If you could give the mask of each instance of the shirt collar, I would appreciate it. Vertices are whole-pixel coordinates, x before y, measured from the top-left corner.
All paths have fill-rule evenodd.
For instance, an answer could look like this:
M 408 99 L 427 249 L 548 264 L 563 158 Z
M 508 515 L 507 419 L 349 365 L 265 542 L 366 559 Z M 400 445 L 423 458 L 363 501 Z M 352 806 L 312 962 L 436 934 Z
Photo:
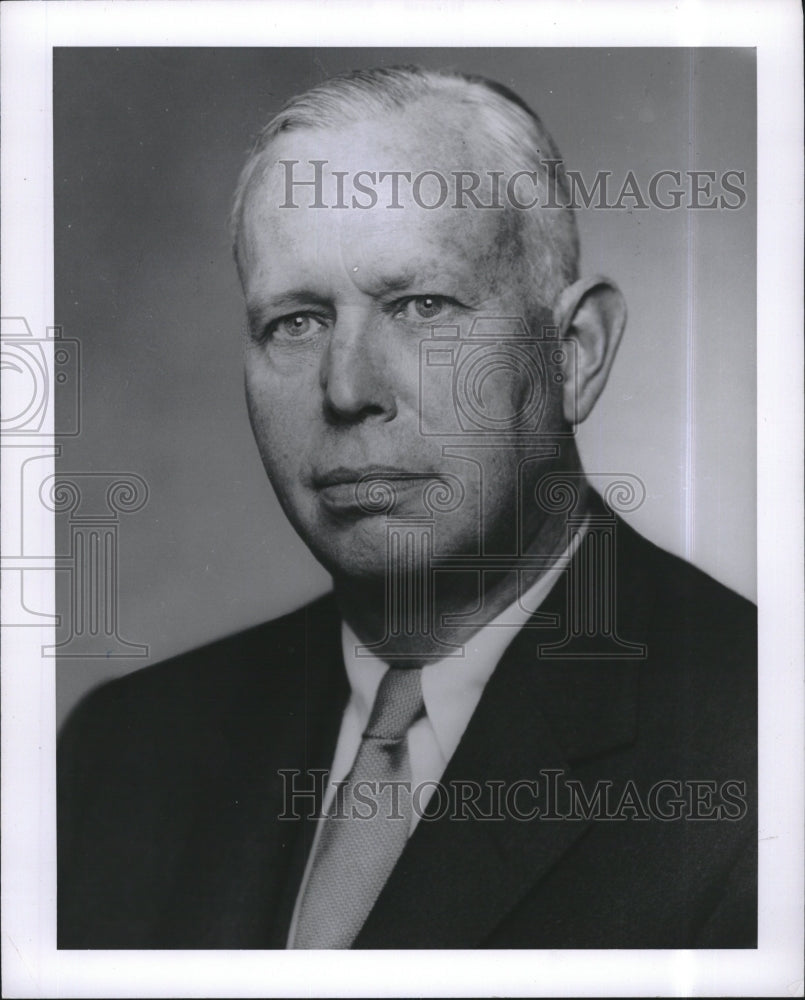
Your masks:
M 586 523 L 551 568 L 541 575 L 529 589 L 492 621 L 483 627 L 464 643 L 462 655 L 449 656 L 422 667 L 422 686 L 425 709 L 445 761 L 452 757 L 489 679 L 508 646 L 533 613 L 539 608 L 575 553 L 585 529 Z M 361 731 L 366 727 L 379 685 L 390 665 L 364 650 L 358 655 L 363 646 L 345 621 L 342 625 L 342 650 L 354 706 Z

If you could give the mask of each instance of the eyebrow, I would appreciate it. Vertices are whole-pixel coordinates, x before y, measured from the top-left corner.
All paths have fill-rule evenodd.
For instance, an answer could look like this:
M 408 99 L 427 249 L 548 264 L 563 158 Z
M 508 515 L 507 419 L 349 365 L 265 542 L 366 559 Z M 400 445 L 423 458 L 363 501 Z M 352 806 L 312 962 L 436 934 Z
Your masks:
M 401 292 L 407 290 L 416 284 L 421 283 L 416 272 L 409 270 L 397 276 L 387 275 L 380 275 L 371 283 L 376 290 L 378 295 Z
M 377 295 L 407 291 L 415 286 L 425 291 L 431 291 L 436 290 L 429 287 L 431 283 L 437 284 L 447 281 L 455 281 L 459 276 L 454 269 L 445 267 L 444 261 L 435 259 L 418 264 L 415 268 L 403 269 L 397 274 L 381 273 L 373 280 L 372 285 L 377 291 Z

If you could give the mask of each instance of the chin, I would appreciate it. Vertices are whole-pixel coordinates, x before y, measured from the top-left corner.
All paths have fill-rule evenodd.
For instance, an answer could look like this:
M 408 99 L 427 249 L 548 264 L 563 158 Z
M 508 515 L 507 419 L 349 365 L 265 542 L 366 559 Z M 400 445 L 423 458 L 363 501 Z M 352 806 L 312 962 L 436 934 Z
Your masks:
M 345 551 L 329 548 L 325 551 L 313 552 L 317 559 L 335 580 L 369 583 L 373 582 L 382 587 L 388 576 L 388 563 L 385 550 L 368 552 Z
M 403 576 L 417 573 L 427 566 L 433 570 L 433 560 L 445 555 L 475 556 L 477 549 L 477 538 L 473 532 L 469 538 L 459 533 L 440 532 L 437 527 L 421 522 L 396 523 L 387 521 L 384 517 L 367 518 L 348 528 L 344 526 L 331 526 L 329 532 L 318 532 L 315 546 L 307 542 L 317 559 L 335 579 L 366 582 L 375 581 L 381 585 L 394 571 Z M 395 536 L 390 547 L 389 526 Z
M 315 557 L 334 578 L 349 578 L 367 580 L 375 579 L 382 582 L 387 573 L 388 560 L 387 553 L 388 548 L 386 522 L 383 517 L 369 517 L 350 523 L 337 523 L 327 518 L 318 522 L 313 530 L 298 532 Z

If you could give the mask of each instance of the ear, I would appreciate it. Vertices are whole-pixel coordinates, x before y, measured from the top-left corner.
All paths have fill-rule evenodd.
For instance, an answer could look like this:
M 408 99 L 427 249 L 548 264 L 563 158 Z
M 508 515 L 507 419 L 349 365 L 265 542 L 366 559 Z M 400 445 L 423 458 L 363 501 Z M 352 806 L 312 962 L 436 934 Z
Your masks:
M 573 424 L 582 422 L 588 416 L 606 384 L 626 323 L 627 314 L 625 301 L 618 287 L 607 278 L 596 276 L 575 282 L 566 288 L 560 296 L 555 312 L 561 337 L 571 340 L 577 346 L 571 351 L 563 391 L 563 410 L 565 419 Z

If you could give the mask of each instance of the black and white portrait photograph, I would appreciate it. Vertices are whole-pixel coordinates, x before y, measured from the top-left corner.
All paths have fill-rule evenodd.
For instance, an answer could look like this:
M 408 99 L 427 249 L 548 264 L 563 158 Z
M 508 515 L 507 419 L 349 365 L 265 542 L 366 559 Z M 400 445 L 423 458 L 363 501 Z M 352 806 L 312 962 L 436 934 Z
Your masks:
M 559 4 L 459 5 L 428 37 L 425 6 L 389 4 L 385 11 L 410 18 L 410 36 L 353 22 L 379 14 L 379 4 L 125 4 L 93 19 L 87 4 L 9 4 L 40 47 L 47 112 L 27 140 L 22 116 L 4 122 L 4 149 L 23 150 L 6 174 L 26 214 L 28 237 L 16 255 L 3 229 L 4 917 L 38 929 L 30 979 L 14 978 L 18 995 L 776 995 L 802 991 L 801 43 L 780 40 L 784 24 L 794 32 L 802 12 L 785 2 L 769 4 L 769 27 L 715 36 L 740 3 L 693 27 L 665 4 L 646 4 L 643 25 L 611 32 L 633 4 L 581 4 L 591 37 L 577 40 L 567 5 L 550 30 L 539 25 Z M 768 111 L 770 77 L 801 74 L 789 109 Z M 22 183 L 26 149 L 45 151 L 37 201 Z M 16 295 L 26 261 L 45 261 Z

